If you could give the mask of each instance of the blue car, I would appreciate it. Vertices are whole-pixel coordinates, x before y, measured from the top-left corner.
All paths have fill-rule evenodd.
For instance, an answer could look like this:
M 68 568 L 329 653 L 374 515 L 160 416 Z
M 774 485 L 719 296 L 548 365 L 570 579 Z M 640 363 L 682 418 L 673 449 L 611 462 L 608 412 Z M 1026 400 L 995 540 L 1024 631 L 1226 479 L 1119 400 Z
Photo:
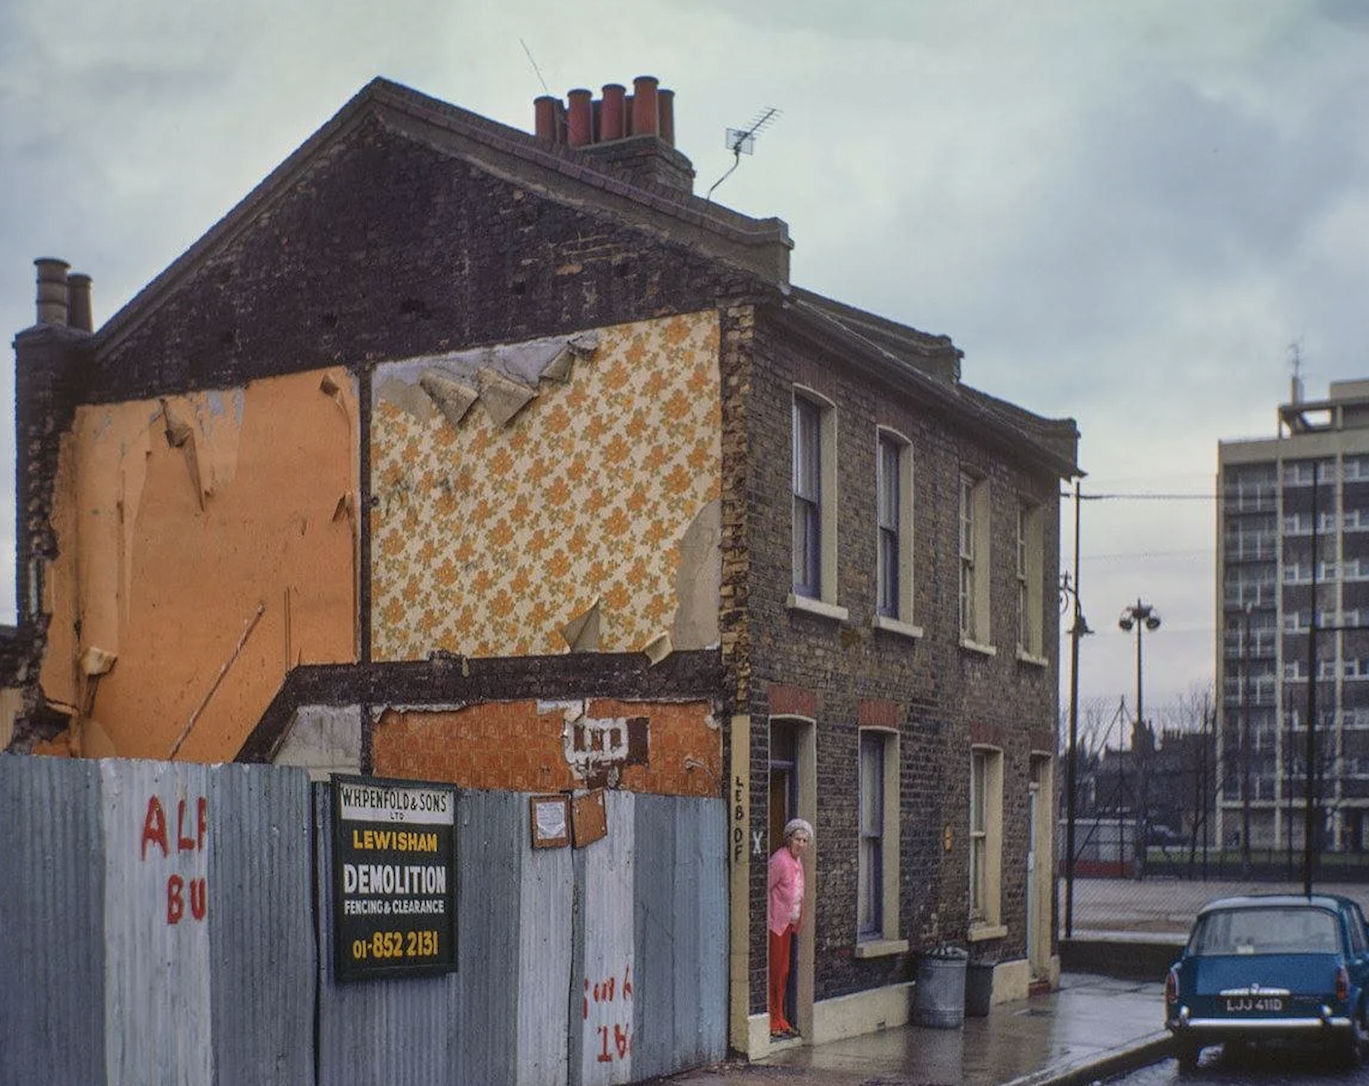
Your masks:
M 1369 935 L 1361 908 L 1353 899 L 1331 894 L 1308 895 L 1254 895 L 1213 900 L 1200 909 L 1181 958 L 1170 968 L 1165 989 L 1166 1025 L 1174 1037 L 1181 1070 L 1195 1067 L 1203 1046 L 1227 1042 L 1294 1041 L 1328 1047 L 1351 1066 L 1358 1066 L 1369 1050 L 1369 1027 L 1366 1023 L 1366 1001 L 1369 997 Z

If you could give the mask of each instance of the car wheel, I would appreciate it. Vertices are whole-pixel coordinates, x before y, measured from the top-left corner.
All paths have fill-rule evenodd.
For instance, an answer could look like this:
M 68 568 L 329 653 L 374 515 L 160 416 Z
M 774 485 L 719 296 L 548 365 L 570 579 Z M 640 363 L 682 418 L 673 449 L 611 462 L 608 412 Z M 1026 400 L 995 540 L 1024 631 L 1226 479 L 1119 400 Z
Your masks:
M 1359 1068 L 1363 1063 L 1369 1050 L 1369 1028 L 1366 1024 L 1365 1009 L 1361 1005 L 1352 1016 L 1352 1027 L 1349 1033 L 1342 1041 L 1339 1054 L 1344 1065 L 1351 1069 Z
M 1192 1039 L 1178 1038 L 1176 1042 L 1175 1052 L 1180 1072 L 1188 1072 L 1197 1069 L 1202 1046 Z

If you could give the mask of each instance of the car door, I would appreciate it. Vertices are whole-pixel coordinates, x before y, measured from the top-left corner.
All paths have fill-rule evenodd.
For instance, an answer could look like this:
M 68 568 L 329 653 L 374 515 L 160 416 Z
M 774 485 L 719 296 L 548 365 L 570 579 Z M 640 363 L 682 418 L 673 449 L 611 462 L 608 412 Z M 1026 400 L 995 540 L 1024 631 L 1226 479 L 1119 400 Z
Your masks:
M 1366 925 L 1364 914 L 1358 903 L 1348 899 L 1342 899 L 1342 910 L 1348 935 L 1350 957 L 1347 966 L 1350 976 L 1352 989 L 1363 991 L 1369 984 L 1369 929 Z

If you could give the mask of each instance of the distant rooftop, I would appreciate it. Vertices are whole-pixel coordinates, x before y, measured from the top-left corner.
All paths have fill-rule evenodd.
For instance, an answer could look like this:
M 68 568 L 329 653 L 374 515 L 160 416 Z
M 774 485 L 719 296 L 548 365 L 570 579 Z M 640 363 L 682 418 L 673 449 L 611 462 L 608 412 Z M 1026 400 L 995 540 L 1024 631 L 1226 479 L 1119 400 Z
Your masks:
M 1306 400 L 1303 396 L 1303 385 L 1300 377 L 1293 377 L 1291 390 L 1292 400 L 1279 406 L 1280 436 L 1298 434 L 1355 429 L 1369 429 L 1369 378 L 1329 382 L 1328 397 L 1321 400 Z

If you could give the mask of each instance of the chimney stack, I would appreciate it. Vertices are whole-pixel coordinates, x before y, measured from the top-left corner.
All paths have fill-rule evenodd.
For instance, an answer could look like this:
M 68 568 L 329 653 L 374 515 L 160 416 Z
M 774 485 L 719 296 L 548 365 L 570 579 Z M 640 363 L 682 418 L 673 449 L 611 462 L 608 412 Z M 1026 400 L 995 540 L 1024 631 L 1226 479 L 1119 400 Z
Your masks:
M 91 300 L 91 278 L 88 274 L 72 273 L 67 277 L 68 295 L 68 322 L 70 327 L 76 330 L 93 333 L 93 326 Z
M 37 268 L 37 323 L 64 326 L 68 325 L 69 293 L 67 275 L 70 265 L 65 261 L 54 258 L 39 258 L 34 262 Z
M 634 184 L 649 183 L 691 193 L 695 174 L 690 161 L 674 147 L 674 92 L 660 87 L 657 77 L 646 75 L 633 79 L 633 93 L 629 95 L 623 85 L 614 83 L 602 85 L 602 99 L 595 100 L 590 90 L 575 88 L 568 93 L 566 103 L 551 95 L 539 96 L 534 103 L 536 137 L 545 141 L 594 154 L 606 172 L 616 173 Z

